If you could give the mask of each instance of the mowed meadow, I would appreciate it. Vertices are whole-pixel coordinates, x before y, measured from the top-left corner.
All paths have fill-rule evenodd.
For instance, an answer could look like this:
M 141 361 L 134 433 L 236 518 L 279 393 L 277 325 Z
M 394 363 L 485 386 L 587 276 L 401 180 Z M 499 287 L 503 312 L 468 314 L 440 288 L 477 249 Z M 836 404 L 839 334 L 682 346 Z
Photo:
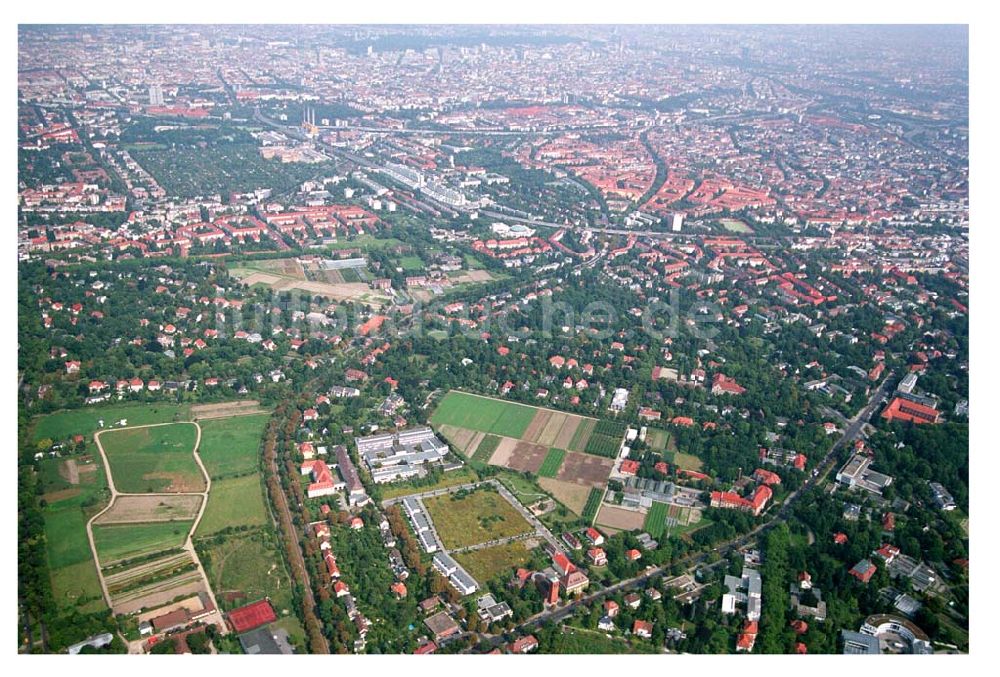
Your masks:
M 101 434 L 100 441 L 108 458 L 116 490 L 125 493 L 196 492 L 205 490 L 205 480 L 194 458 L 194 450 L 197 438 L 197 428 L 194 424 L 185 422 L 152 427 L 136 428 L 108 431 Z
M 202 432 L 199 454 L 212 480 L 225 477 L 242 475 L 257 471 L 260 442 L 270 414 L 257 414 L 228 418 L 203 420 L 199 422 Z
M 448 425 L 515 438 L 520 438 L 528 427 L 537 412 L 536 408 L 456 391 L 452 391 L 447 394 L 431 417 L 430 422 L 435 425 Z

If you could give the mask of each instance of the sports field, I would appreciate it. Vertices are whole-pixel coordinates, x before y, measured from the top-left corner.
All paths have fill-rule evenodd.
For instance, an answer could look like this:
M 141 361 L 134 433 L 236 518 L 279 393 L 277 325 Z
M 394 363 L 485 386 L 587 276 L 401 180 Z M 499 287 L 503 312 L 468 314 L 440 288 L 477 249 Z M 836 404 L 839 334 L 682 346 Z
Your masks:
M 196 536 L 205 536 L 229 527 L 264 525 L 267 519 L 259 475 L 253 474 L 244 476 L 213 481 L 206 509 L 197 529 Z
M 654 501 L 651 507 L 648 511 L 643 526 L 643 530 L 649 533 L 655 539 L 659 539 L 665 530 L 668 514 L 669 506 L 664 503 Z
M 520 438 L 527 428 L 535 414 L 536 409 L 532 407 L 469 394 L 457 391 L 451 391 L 443 399 L 429 421 L 436 425 L 449 425 L 516 438 Z
M 561 466 L 566 455 L 566 451 L 561 449 L 551 448 L 538 471 L 538 475 L 544 477 L 555 477 Z
M 668 431 L 656 428 L 647 428 L 646 444 L 655 451 L 661 452 L 667 449 L 671 436 Z
M 257 468 L 260 442 L 270 416 L 269 414 L 258 414 L 200 421 L 202 435 L 199 452 L 209 474 L 214 479 L 253 472 Z
M 148 523 L 136 523 L 124 525 L 93 526 L 95 544 L 102 566 L 106 566 L 113 562 L 132 558 L 164 550 L 180 547 L 184 543 L 193 521 L 185 521 Z
M 205 490 L 205 480 L 193 456 L 197 430 L 193 423 L 176 423 L 162 426 L 111 431 L 101 434 L 100 441 L 107 455 L 116 488 L 125 493 L 178 492 L 196 492 Z
M 753 233 L 753 230 L 745 222 L 734 219 L 720 219 L 720 223 L 726 231 L 740 233 Z
M 424 503 L 445 548 L 452 549 L 485 543 L 492 540 L 523 534 L 533 530 L 531 526 L 507 500 L 494 491 L 480 489 L 464 496 L 445 495 L 424 499 Z
M 520 540 L 513 542 L 461 553 L 455 555 L 455 560 L 465 568 L 467 572 L 481 584 L 503 575 L 505 577 L 515 568 L 526 565 L 530 560 L 530 552 Z

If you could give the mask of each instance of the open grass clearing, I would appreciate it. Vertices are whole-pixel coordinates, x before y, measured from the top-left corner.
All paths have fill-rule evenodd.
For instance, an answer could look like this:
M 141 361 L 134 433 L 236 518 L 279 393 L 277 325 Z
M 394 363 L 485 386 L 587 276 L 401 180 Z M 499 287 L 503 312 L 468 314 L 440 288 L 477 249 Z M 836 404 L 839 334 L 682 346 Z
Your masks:
M 269 414 L 257 414 L 199 421 L 202 431 L 199 453 L 206 468 L 213 480 L 222 477 L 247 473 L 256 470 L 258 463 L 260 442 L 270 416 Z
M 430 420 L 435 425 L 445 424 L 520 439 L 536 413 L 535 408 L 457 391 L 450 391 L 441 401 Z
M 205 480 L 193 456 L 197 432 L 195 425 L 190 423 L 177 423 L 168 425 L 140 428 L 130 428 L 103 433 L 99 439 L 107 455 L 116 488 L 123 493 L 180 492 L 205 491 Z
M 701 471 L 703 464 L 702 460 L 696 456 L 680 452 L 674 452 L 672 458 L 672 462 L 680 468 L 686 470 Z
M 62 606 L 75 608 L 84 613 L 106 609 L 96 567 L 89 555 L 85 560 L 49 570 L 53 597 L 56 603 Z
M 592 490 L 588 487 L 547 477 L 541 477 L 538 484 L 548 492 L 560 503 L 577 515 L 582 515 Z
M 98 422 L 103 421 L 105 430 L 123 419 L 131 426 L 187 420 L 189 416 L 189 406 L 173 404 L 146 404 L 131 403 L 106 405 L 54 412 L 38 418 L 32 432 L 32 442 L 47 438 L 56 441 L 68 439 L 77 434 L 88 436 L 101 429 Z
M 262 492 L 260 476 L 254 474 L 238 477 L 219 480 L 213 482 L 205 512 L 198 526 L 196 536 L 205 536 L 229 527 L 252 526 L 264 525 L 268 520 Z

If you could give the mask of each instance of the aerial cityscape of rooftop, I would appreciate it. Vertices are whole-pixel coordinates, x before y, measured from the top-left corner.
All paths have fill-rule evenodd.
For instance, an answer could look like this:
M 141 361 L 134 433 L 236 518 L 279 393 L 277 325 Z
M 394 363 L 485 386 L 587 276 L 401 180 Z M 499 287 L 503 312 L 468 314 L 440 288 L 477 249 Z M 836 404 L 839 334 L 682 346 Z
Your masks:
M 19 25 L 17 33 L 18 654 L 969 654 L 969 30 L 967 25 Z

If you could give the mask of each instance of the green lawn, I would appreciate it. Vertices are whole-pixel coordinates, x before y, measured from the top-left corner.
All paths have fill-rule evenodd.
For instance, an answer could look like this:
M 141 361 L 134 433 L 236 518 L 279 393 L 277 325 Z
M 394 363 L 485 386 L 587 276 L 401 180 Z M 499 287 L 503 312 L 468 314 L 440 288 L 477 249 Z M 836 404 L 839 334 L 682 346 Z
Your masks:
M 199 537 L 208 535 L 231 526 L 253 526 L 266 524 L 267 516 L 259 476 L 253 474 L 239 477 L 213 481 L 206 509 L 195 535 Z
M 451 390 L 443 399 L 430 419 L 436 425 L 447 424 L 519 439 L 528 427 L 537 410 L 533 407 L 482 397 Z
M 172 522 L 136 523 L 124 525 L 105 525 L 93 527 L 95 545 L 103 565 L 119 560 L 130 559 L 147 554 L 179 547 L 184 543 L 192 524 L 192 520 L 180 520 Z
M 682 469 L 689 470 L 700 471 L 703 465 L 702 460 L 696 456 L 679 452 L 674 452 L 672 456 L 672 462 Z
M 495 546 L 457 554 L 455 558 L 477 582 L 483 585 L 488 581 L 500 576 L 506 577 L 512 569 L 526 565 L 530 560 L 530 553 L 520 540 Z
M 106 483 L 103 467 L 99 467 L 95 472 L 82 475 L 86 480 L 74 486 L 60 476 L 58 470 L 64 459 L 46 459 L 40 463 L 40 477 L 48 499 L 42 513 L 44 519 L 47 555 L 54 598 L 57 604 L 87 611 L 98 611 L 105 608 L 86 532 L 86 521 L 94 514 L 103 508 L 107 500 Z
M 426 267 L 424 263 L 418 256 L 403 256 L 400 261 L 400 267 L 402 267 L 405 272 L 411 272 L 423 270 Z
M 483 543 L 492 540 L 522 534 L 532 530 L 530 524 L 516 511 L 514 507 L 497 493 L 484 488 L 460 498 L 453 495 L 446 495 L 425 499 L 424 503 L 433 521 L 436 530 L 444 546 L 451 549 Z
M 133 426 L 189 419 L 189 405 L 165 404 L 131 404 L 117 404 L 54 412 L 37 419 L 32 436 L 33 441 L 47 438 L 57 441 L 69 438 L 76 434 L 87 436 L 101 429 L 98 425 L 98 420 L 103 420 L 106 428 L 122 419 L 126 419 L 129 426 Z
M 562 464 L 566 454 L 565 450 L 555 448 L 551 448 L 547 454 L 543 462 L 538 471 L 538 475 L 544 477 L 555 477 L 559 470 Z
M 72 505 L 57 509 L 48 509 L 44 512 L 45 528 L 50 568 L 56 569 L 92 559 L 89 543 L 86 533 L 86 523 L 89 518 L 74 500 Z
M 252 472 L 257 468 L 260 442 L 270 416 L 269 414 L 259 414 L 201 421 L 202 435 L 199 453 L 212 479 Z
M 131 428 L 107 432 L 101 435 L 101 443 L 108 457 L 116 487 L 120 492 L 141 493 L 172 491 L 204 491 L 205 481 L 193 455 L 197 432 L 195 425 L 187 422 L 168 425 L 143 428 Z
M 720 223 L 726 231 L 740 233 L 752 233 L 753 231 L 747 224 L 742 221 L 734 219 L 720 219 Z
M 644 531 L 648 532 L 654 539 L 659 538 L 663 533 L 666 526 L 666 522 L 669 506 L 664 503 L 654 501 L 646 515 L 643 527 Z

